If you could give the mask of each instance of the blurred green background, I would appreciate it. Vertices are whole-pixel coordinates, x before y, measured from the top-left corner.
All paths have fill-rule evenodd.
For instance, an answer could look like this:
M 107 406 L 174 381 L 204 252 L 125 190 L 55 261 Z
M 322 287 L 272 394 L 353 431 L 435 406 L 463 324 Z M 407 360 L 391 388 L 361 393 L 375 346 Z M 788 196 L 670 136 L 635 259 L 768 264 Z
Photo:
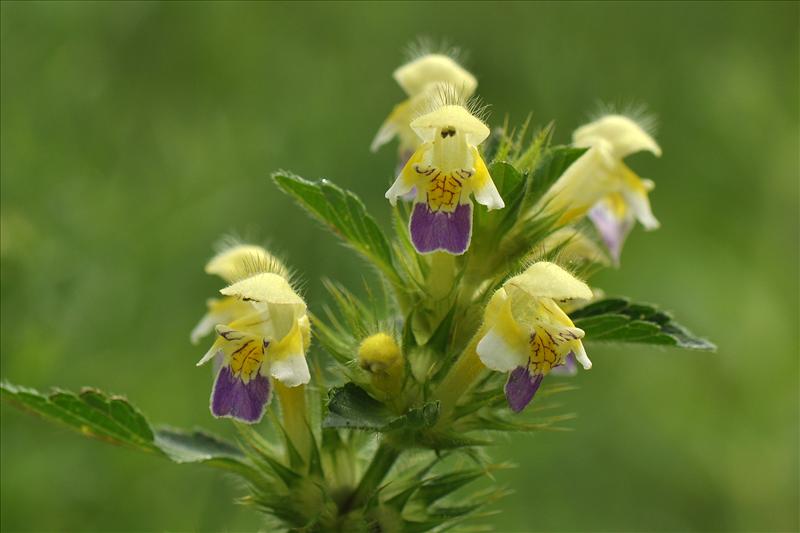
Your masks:
M 1 3 L 2 126 L 2 378 L 36 387 L 93 385 L 126 395 L 155 421 L 227 432 L 207 411 L 211 374 L 193 365 L 205 348 L 190 346 L 187 335 L 220 283 L 201 272 L 215 239 L 230 232 L 270 243 L 302 273 L 311 307 L 318 310 L 326 297 L 318 279 L 327 275 L 357 287 L 363 272 L 359 262 L 277 191 L 267 178 L 274 169 L 287 168 L 309 178 L 328 177 L 360 194 L 382 223 L 389 220 L 383 193 L 393 177 L 394 148 L 369 154 L 370 138 L 401 93 L 391 78 L 405 44 L 419 35 L 448 38 L 471 52 L 468 65 L 480 79 L 479 93 L 492 105 L 492 121 L 521 121 L 530 110 L 538 124 L 555 119 L 560 143 L 602 102 L 644 102 L 659 118 L 663 159 L 636 155 L 630 165 L 658 183 L 651 199 L 663 229 L 646 235 L 637 227 L 623 255 L 623 268 L 594 278 L 607 292 L 659 303 L 720 346 L 717 355 L 608 345 L 589 347 L 595 368 L 575 378 L 581 389 L 565 400 L 578 414 L 573 431 L 516 438 L 496 447 L 496 457 L 516 460 L 521 467 L 498 477 L 518 492 L 500 503 L 494 521 L 500 531 L 798 531 L 798 3 L 442 3 L 315 3 Z M 259 527 L 260 517 L 233 504 L 234 482 L 210 469 L 182 467 L 86 440 L 2 405 L 2 530 L 7 531 L 247 530 Z

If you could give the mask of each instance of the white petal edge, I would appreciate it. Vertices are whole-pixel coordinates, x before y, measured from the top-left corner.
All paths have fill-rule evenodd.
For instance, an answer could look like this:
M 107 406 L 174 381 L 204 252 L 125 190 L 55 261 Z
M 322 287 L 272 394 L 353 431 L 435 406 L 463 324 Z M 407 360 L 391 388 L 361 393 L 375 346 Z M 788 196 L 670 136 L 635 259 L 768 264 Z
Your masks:
M 502 209 L 506 206 L 496 187 L 492 180 L 489 178 L 484 186 L 474 190 L 474 196 L 476 201 L 480 204 L 485 206 L 490 210 Z
M 636 218 L 646 230 L 650 231 L 660 228 L 660 223 L 653 215 L 649 200 L 646 194 L 628 190 L 623 190 L 622 194 L 633 212 Z
M 223 351 L 217 346 L 212 346 L 200 360 L 196 364 L 198 367 L 203 365 L 212 359 L 218 354 Z
M 412 184 L 405 183 L 402 177 L 403 176 L 399 176 L 385 194 L 385 198 L 387 198 L 392 206 L 396 205 L 397 198 L 404 195 L 408 193 L 413 189 L 414 185 Z
M 592 363 L 589 359 L 583 346 L 582 342 L 579 341 L 577 350 L 573 350 L 576 360 L 584 369 L 584 370 L 588 370 L 592 368 Z
M 201 339 L 211 333 L 218 321 L 216 316 L 208 313 L 201 318 L 201 319 L 193 329 L 190 334 L 190 340 L 193 345 L 197 345 Z
M 305 356 L 301 353 L 297 353 L 271 362 L 270 371 L 271 376 L 279 381 L 287 387 L 294 387 L 310 382 L 310 373 Z
M 397 133 L 398 129 L 397 124 L 387 121 L 381 126 L 371 144 L 370 149 L 373 153 L 378 151 L 380 147 L 392 140 Z
M 525 365 L 527 358 L 527 354 L 518 352 L 508 343 L 503 338 L 493 327 L 486 334 L 479 342 L 476 348 L 476 352 L 485 366 L 493 370 L 501 372 L 508 372 L 519 366 Z

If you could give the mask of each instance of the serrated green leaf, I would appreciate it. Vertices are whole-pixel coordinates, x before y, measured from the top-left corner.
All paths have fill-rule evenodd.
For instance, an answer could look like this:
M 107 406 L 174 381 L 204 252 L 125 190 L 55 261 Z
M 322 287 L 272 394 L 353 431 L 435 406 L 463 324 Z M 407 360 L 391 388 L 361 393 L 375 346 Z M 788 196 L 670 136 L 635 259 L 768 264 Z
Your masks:
M 428 402 L 417 408 L 409 409 L 405 414 L 398 416 L 391 412 L 385 405 L 371 397 L 365 390 L 353 383 L 348 383 L 343 386 L 331 390 L 328 408 L 329 412 L 323 423 L 324 428 L 347 428 L 368 430 L 382 432 L 389 432 L 415 430 L 431 427 L 438 421 L 439 411 L 439 401 Z
M 686 349 L 706 351 L 712 351 L 716 349 L 714 344 L 691 333 L 686 328 L 675 322 L 670 315 L 648 304 L 634 304 L 622 298 L 613 298 L 592 303 L 569 314 L 576 326 L 584 330 L 586 342 L 618 342 L 673 346 Z
M 85 435 L 151 452 L 157 451 L 152 430 L 144 417 L 124 399 L 119 397 L 110 397 L 97 389 L 84 389 L 79 396 L 69 391 L 57 390 L 47 395 L 33 389 L 17 386 L 4 381 L 0 386 L 5 399 L 45 417 L 67 425 Z
M 187 431 L 168 427 L 156 428 L 155 437 L 155 444 L 169 459 L 178 464 L 191 463 L 200 463 L 238 473 L 247 479 L 251 479 L 258 474 L 247 461 L 242 451 L 236 446 L 213 435 L 200 430 Z
M 329 412 L 323 423 L 324 428 L 350 428 L 372 430 L 379 430 L 389 424 L 394 417 L 390 411 L 381 403 L 373 398 L 363 389 L 352 383 L 348 383 L 341 387 L 335 388 L 330 391 L 328 408 Z
M 345 190 L 326 180 L 312 182 L 288 172 L 282 171 L 273 174 L 272 178 L 281 190 L 291 196 L 319 221 L 326 225 L 346 242 L 374 264 L 386 275 L 396 282 L 400 280 L 400 276 L 396 269 L 393 251 L 386 237 L 372 216 L 368 214 L 362 201 L 352 192 Z
M 418 408 L 409 409 L 403 416 L 398 417 L 393 420 L 381 430 L 385 432 L 400 430 L 417 430 L 432 427 L 438 421 L 440 406 L 439 401 L 431 401 Z
M 580 319 L 582 325 L 581 328 L 586 332 L 593 332 L 592 339 L 597 340 L 601 335 L 610 334 L 618 329 L 626 327 L 630 323 L 630 318 L 624 315 L 618 314 L 607 314 L 605 315 L 594 316 Z
M 590 303 L 584 307 L 573 311 L 570 315 L 573 319 L 591 316 L 596 316 L 614 314 L 621 314 L 621 311 L 629 307 L 630 302 L 626 299 L 618 298 L 609 298 Z
M 157 446 L 176 463 L 186 463 L 233 459 L 242 460 L 244 456 L 241 450 L 233 444 L 200 430 L 187 431 L 168 427 L 161 427 L 156 430 L 154 439 Z
M 204 463 L 229 470 L 234 470 L 246 476 L 250 470 L 240 449 L 211 435 L 198 431 L 186 431 L 168 428 L 162 428 L 155 431 L 142 413 L 122 397 L 112 396 L 93 388 L 83 389 L 80 394 L 62 390 L 56 390 L 48 395 L 32 389 L 5 382 L 0 383 L 3 399 L 50 420 L 63 424 L 89 437 L 163 456 L 177 463 Z

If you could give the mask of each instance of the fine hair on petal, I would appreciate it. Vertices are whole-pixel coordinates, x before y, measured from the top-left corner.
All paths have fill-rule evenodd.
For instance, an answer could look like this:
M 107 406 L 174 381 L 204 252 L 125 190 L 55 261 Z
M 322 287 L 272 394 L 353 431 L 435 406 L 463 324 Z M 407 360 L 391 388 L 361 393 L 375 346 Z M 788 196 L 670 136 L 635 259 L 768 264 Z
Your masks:
M 578 266 L 565 261 L 561 254 L 557 253 L 554 257 L 547 257 L 548 251 L 544 249 L 543 242 L 535 246 L 521 261 L 520 269 L 518 271 L 509 273 L 504 283 L 515 276 L 522 274 L 529 268 L 538 263 L 543 262 L 551 263 L 559 267 L 580 282 L 585 283 L 583 276 L 578 270 Z M 559 302 L 565 302 L 570 300 L 559 300 Z
M 445 106 L 461 106 L 473 116 L 485 124 L 489 116 L 490 105 L 485 103 L 480 97 L 476 95 L 465 98 L 462 90 L 450 83 L 444 82 L 438 82 L 433 89 L 429 98 L 417 108 L 414 118 L 415 119 L 433 112 Z
M 269 250 L 268 246 L 260 244 L 254 244 L 262 249 L 267 255 L 253 254 L 241 258 L 241 274 L 231 281 L 234 283 L 258 274 L 271 273 L 278 275 L 285 279 L 295 291 L 299 293 L 299 282 L 297 274 L 294 270 L 286 266 L 285 262 L 280 257 Z M 215 252 L 219 254 L 236 247 L 246 245 L 254 245 L 249 241 L 236 234 L 230 233 L 220 238 L 214 246 Z
M 430 36 L 426 35 L 420 35 L 414 40 L 408 43 L 405 47 L 403 53 L 406 62 L 410 62 L 426 55 L 433 54 L 443 55 L 448 57 L 464 67 L 464 63 L 468 58 L 468 53 L 459 47 L 452 44 L 445 38 L 437 40 Z
M 659 126 L 659 121 L 658 117 L 654 112 L 650 111 L 645 103 L 637 100 L 632 100 L 613 102 L 598 100 L 595 105 L 593 110 L 588 114 L 588 121 L 593 122 L 609 115 L 621 115 L 627 117 L 638 125 L 646 133 L 655 139 Z

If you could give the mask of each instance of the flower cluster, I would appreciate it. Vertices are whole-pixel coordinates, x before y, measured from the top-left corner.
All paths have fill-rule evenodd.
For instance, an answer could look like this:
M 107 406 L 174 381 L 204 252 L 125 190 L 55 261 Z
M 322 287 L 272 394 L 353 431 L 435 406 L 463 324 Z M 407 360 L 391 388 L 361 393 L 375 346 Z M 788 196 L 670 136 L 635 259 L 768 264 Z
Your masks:
M 394 207 L 398 201 L 411 202 L 407 225 L 410 244 L 435 272 L 428 279 L 448 277 L 444 256 L 462 256 L 469 251 L 473 233 L 474 201 L 489 211 L 503 210 L 507 203 L 519 203 L 517 198 L 503 198 L 495 184 L 480 148 L 492 133 L 484 121 L 484 109 L 473 99 L 478 80 L 451 56 L 427 52 L 396 69 L 394 78 L 408 97 L 389 114 L 372 143 L 373 151 L 398 136 L 399 173 L 385 196 Z M 309 382 L 305 353 L 309 344 L 310 328 L 305 303 L 292 287 L 286 268 L 262 247 L 239 244 L 226 249 L 210 261 L 205 270 L 231 283 L 220 291 L 226 298 L 208 301 L 208 312 L 191 334 L 194 342 L 214 330 L 218 337 L 198 365 L 214 359 L 219 367 L 211 399 L 213 416 L 228 416 L 250 423 L 259 421 L 270 399 L 270 377 L 291 388 Z M 525 217 L 552 220 L 552 227 L 539 246 L 560 251 L 558 257 L 567 263 L 572 258 L 599 264 L 619 263 L 623 241 L 637 219 L 647 230 L 658 227 L 647 198 L 653 182 L 641 179 L 623 161 L 628 155 L 645 149 L 660 157 L 660 148 L 650 134 L 631 117 L 609 113 L 574 131 L 572 146 L 585 150 L 527 211 Z M 547 373 L 573 373 L 577 362 L 586 369 L 592 367 L 581 342 L 585 332 L 574 325 L 564 308 L 594 299 L 593 291 L 573 274 L 552 261 L 530 261 L 520 274 L 507 276 L 485 303 L 473 346 L 461 359 L 477 356 L 484 368 L 509 374 L 504 390 L 511 411 L 521 411 L 532 399 Z M 372 393 L 381 399 L 402 394 L 403 348 L 385 331 L 361 339 L 356 356 L 362 369 L 372 376 Z M 593 222 L 598 240 L 588 235 L 583 219 Z M 485 283 L 489 276 L 475 281 Z
M 272 174 L 273 182 L 373 267 L 362 297 L 333 281 L 323 281 L 331 301 L 312 313 L 287 266 L 260 245 L 228 241 L 204 268 L 224 284 L 189 337 L 195 345 L 214 334 L 198 364 L 214 363 L 209 407 L 214 418 L 233 418 L 239 439 L 234 444 L 204 433 L 155 427 L 126 400 L 91 389 L 75 395 L 61 390 L 47 396 L 2 382 L 3 397 L 93 437 L 154 453 L 179 463 L 201 463 L 239 475 L 250 493 L 242 500 L 274 519 L 264 529 L 324 532 L 359 531 L 445 531 L 503 494 L 498 488 L 469 492 L 462 487 L 500 467 L 479 449 L 492 443 L 497 432 L 537 431 L 559 427 L 570 415 L 553 413 L 549 398 L 571 388 L 552 376 L 571 376 L 592 366 L 586 347 L 606 341 L 713 350 L 713 344 L 697 337 L 654 306 L 606 296 L 585 281 L 601 267 L 619 266 L 624 241 L 638 220 L 647 231 L 658 227 L 648 197 L 654 183 L 636 175 L 624 162 L 629 155 L 646 150 L 659 157 L 662 153 L 645 121 L 609 112 L 576 129 L 569 145 L 553 145 L 551 126 L 535 131 L 488 127 L 485 108 L 476 102 L 477 79 L 447 53 L 421 53 L 396 70 L 393 76 L 407 97 L 387 116 L 372 144 L 373 151 L 398 137 L 398 161 L 384 197 L 391 203 L 394 237 L 390 239 L 357 196 L 327 180 L 309 181 L 283 170 Z M 259 425 L 275 394 L 277 399 L 268 430 Z

